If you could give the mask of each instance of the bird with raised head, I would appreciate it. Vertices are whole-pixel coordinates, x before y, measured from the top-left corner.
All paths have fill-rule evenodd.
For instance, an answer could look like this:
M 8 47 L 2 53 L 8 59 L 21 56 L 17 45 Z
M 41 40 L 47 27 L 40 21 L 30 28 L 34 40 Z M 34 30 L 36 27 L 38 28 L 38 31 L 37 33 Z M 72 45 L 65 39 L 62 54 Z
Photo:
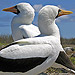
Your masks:
M 17 15 L 13 17 L 11 24 L 12 34 L 13 40 L 16 41 L 21 39 L 30 38 L 36 36 L 40 34 L 40 32 L 37 26 L 33 25 L 32 22 L 34 18 L 35 14 L 35 12 L 32 6 L 28 3 L 20 3 L 15 6 L 3 9 L 3 11 L 9 12 L 13 12 L 13 13 L 17 14 Z

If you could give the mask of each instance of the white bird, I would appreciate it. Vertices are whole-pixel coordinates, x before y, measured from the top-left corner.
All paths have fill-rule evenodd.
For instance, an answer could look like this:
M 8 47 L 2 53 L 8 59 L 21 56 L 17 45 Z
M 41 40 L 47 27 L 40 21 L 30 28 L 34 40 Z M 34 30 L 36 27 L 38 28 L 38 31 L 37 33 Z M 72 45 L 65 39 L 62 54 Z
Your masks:
M 58 27 L 56 26 L 55 21 L 51 21 L 54 20 L 55 20 L 56 17 L 59 16 L 61 15 L 59 14 L 63 15 L 63 13 L 66 14 L 63 12 L 62 12 L 61 8 L 59 13 L 59 8 L 55 6 L 51 6 L 49 5 L 44 7 L 40 10 L 39 15 L 39 21 L 40 19 L 39 27 L 42 34 L 40 35 L 45 35 L 44 31 L 47 32 L 45 31 L 49 26 L 50 32 L 51 30 L 50 35 L 48 31 L 49 36 L 48 34 L 48 36 L 44 36 L 32 38 L 29 38 L 16 41 L 13 43 L 9 45 L 2 49 L 1 48 L 0 55 L 0 69 L 1 71 L 10 72 L 25 72 L 25 75 L 35 75 L 41 72 L 42 72 L 51 66 L 52 66 L 52 65 L 56 60 L 56 62 L 61 64 L 69 68 L 70 69 L 71 69 L 75 70 L 75 66 L 73 66 L 73 65 L 67 56 L 62 47 L 60 43 L 60 38 L 59 38 L 60 36 Z M 71 11 L 67 11 L 66 15 L 67 14 L 71 14 L 72 13 Z M 44 25 L 42 29 L 41 30 L 40 24 L 43 25 Z M 51 18 L 53 19 L 51 20 L 50 20 Z M 53 22 L 54 22 L 54 23 L 50 23 Z M 64 64 L 67 63 L 66 65 Z M 52 17 L 50 17 L 51 15 Z M 46 25 L 46 27 L 44 26 Z M 63 58 L 64 56 L 64 60 Z M 45 25 L 44 24 L 45 22 Z M 67 61 L 69 62 L 66 62 Z
M 1 71 L 10 72 L 26 72 L 26 75 L 35 75 L 43 71 L 52 65 L 56 60 L 59 54 L 60 50 L 63 50 L 62 46 L 60 45 L 59 41 L 56 37 L 52 36 L 43 36 L 45 37 L 41 37 L 31 38 L 27 39 L 19 40 L 8 46 L 4 48 L 0 51 L 0 69 Z
M 15 6 L 8 8 L 3 9 L 3 11 L 10 12 L 12 12 L 18 15 L 14 16 L 14 17 L 11 23 L 12 35 L 12 36 L 14 40 L 15 41 L 25 38 L 32 37 L 36 36 L 40 34 L 40 32 L 37 26 L 33 25 L 32 22 L 34 18 L 35 15 L 33 7 L 28 3 L 20 3 Z
M 40 12 L 39 12 L 39 17 L 38 17 L 38 26 L 41 33 L 41 35 L 47 35 L 47 36 L 50 36 L 51 35 L 51 36 L 54 36 L 59 39 L 58 39 L 61 44 L 61 42 L 60 42 L 60 32 L 59 32 L 59 29 L 55 23 L 55 19 L 63 15 L 67 15 L 73 13 L 73 12 L 70 11 L 66 11 L 58 8 L 59 7 L 53 6 L 53 5 L 48 5 L 44 7 L 40 10 Z M 56 62 L 56 63 L 62 64 L 63 66 L 66 66 L 66 67 L 71 68 L 73 67 L 72 62 L 69 60 L 68 56 L 63 51 L 60 52 L 59 56 Z M 67 62 L 68 61 L 68 62 Z M 67 62 L 67 63 L 66 62 Z

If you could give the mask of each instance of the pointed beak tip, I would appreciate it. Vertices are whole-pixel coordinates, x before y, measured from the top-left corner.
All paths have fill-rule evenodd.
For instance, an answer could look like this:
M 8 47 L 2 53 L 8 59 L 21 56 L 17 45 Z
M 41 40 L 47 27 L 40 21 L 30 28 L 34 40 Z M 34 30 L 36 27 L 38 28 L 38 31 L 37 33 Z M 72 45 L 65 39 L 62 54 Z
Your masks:
M 8 11 L 5 9 L 1 10 L 4 11 Z
M 4 11 L 4 10 L 5 9 L 1 10 Z
M 71 15 L 73 13 L 71 10 Z
M 68 14 L 72 14 L 74 12 L 71 11 L 70 10 Z

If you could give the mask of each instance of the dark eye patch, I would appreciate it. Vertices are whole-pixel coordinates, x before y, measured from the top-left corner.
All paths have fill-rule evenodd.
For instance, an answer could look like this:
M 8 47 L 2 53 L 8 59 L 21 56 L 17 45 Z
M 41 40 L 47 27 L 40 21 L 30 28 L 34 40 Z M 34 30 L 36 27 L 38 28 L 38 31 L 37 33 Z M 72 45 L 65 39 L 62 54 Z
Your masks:
M 15 7 L 17 10 L 17 5 Z
M 58 12 L 58 14 L 62 11 L 59 9 Z M 59 16 L 58 15 L 54 18 L 58 18 Z
M 58 12 L 58 14 L 62 11 L 59 9 Z
M 15 9 L 17 9 L 17 12 L 13 12 L 13 13 L 17 14 L 21 13 L 20 12 L 17 7 L 17 6 L 16 4 Z

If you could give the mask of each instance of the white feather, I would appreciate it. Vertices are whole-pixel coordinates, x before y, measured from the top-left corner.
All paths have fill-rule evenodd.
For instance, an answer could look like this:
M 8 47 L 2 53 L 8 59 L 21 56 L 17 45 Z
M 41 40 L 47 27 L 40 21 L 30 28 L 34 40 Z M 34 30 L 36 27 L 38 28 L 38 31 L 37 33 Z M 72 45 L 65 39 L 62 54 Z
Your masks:
M 13 43 L 17 43 L 18 44 L 14 44 L 6 48 L 5 48 L 0 51 L 0 56 L 5 58 L 12 59 L 20 59 L 25 58 L 23 59 L 27 58 L 38 57 L 45 58 L 43 57 L 48 57 L 43 63 L 30 70 L 25 73 L 27 75 L 35 75 L 45 70 L 51 66 L 56 60 L 59 55 L 60 51 L 64 51 L 60 43 L 60 35 L 59 30 L 56 24 L 55 23 L 55 17 L 57 16 L 59 8 L 54 6 L 49 6 L 49 5 L 44 7 L 40 10 L 38 20 L 39 18 L 38 22 L 40 31 L 41 31 L 41 35 L 39 36 L 44 35 L 48 35 L 46 36 L 38 37 L 25 39 L 19 40 Z M 23 25 L 22 27 L 18 27 L 24 32 L 23 27 L 24 29 Z M 20 34 L 19 32 L 16 33 L 20 35 Z M 16 29 L 15 32 L 14 30 L 13 30 L 15 34 Z M 28 22 L 28 21 L 26 18 L 27 22 Z M 16 26 L 18 26 L 17 24 Z M 18 31 L 18 29 L 16 30 Z
M 19 44 L 15 44 L 1 50 L 0 52 L 0 56 L 8 59 L 21 59 L 30 58 L 39 57 L 43 58 L 48 57 L 47 60 L 40 65 L 39 65 L 34 68 L 30 70 L 25 73 L 27 75 L 31 75 L 35 74 L 35 75 L 43 71 L 53 64 L 56 60 L 59 54 L 60 50 L 64 51 L 63 50 L 63 49 L 59 42 L 59 41 L 56 37 L 52 36 L 47 36 L 43 37 L 39 37 L 26 39 L 20 40 L 15 42 Z
M 46 36 L 48 37 L 39 37 L 35 38 L 25 39 L 17 41 L 15 41 L 19 44 L 12 45 L 0 51 L 0 56 L 5 58 L 16 59 L 26 58 L 37 57 L 49 57 L 47 56 L 53 57 L 55 55 L 59 55 L 57 53 L 61 50 L 63 50 L 60 44 L 61 43 L 59 43 L 57 38 L 50 36 Z M 59 44 L 57 44 L 58 41 Z M 59 50 L 58 48 L 59 45 Z
M 25 38 L 32 37 L 36 36 L 40 34 L 40 32 L 37 26 L 33 25 L 32 22 L 34 18 L 35 15 L 33 7 L 28 3 L 21 3 L 17 4 L 17 7 L 20 12 L 18 15 L 14 16 L 14 17 L 11 23 L 12 34 L 14 41 L 16 41 L 22 39 L 23 39 L 23 36 Z

